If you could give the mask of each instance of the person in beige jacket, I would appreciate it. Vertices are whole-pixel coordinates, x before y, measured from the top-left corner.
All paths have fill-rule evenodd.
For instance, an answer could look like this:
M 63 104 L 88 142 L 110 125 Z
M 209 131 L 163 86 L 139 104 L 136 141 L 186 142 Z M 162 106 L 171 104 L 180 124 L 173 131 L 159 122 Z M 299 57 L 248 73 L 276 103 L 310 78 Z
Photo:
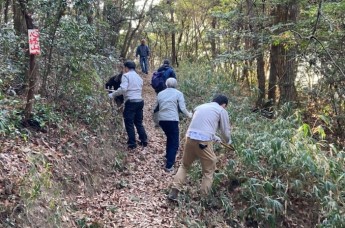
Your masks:
M 202 168 L 202 175 L 201 192 L 205 195 L 209 193 L 213 182 L 213 175 L 216 168 L 216 164 L 217 158 L 213 150 L 213 141 L 221 141 L 221 139 L 231 145 L 231 137 L 229 115 L 225 108 L 228 106 L 228 98 L 223 95 L 216 95 L 212 102 L 201 105 L 195 108 L 191 123 L 186 134 L 186 141 L 181 164 L 175 176 L 172 184 L 172 188 L 168 196 L 169 200 L 177 200 L 177 196 L 185 181 L 187 173 L 192 164 L 196 159 L 200 160 Z M 219 129 L 221 133 L 221 138 L 217 137 L 215 132 Z

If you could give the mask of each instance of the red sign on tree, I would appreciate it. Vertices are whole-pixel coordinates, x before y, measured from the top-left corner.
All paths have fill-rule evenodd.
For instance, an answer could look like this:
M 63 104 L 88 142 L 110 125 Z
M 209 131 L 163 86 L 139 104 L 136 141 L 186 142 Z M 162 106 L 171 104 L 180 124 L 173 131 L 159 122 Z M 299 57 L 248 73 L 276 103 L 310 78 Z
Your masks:
M 40 53 L 39 37 L 39 33 L 38 29 L 28 29 L 29 47 L 30 54 L 36 55 L 40 55 L 41 51 Z

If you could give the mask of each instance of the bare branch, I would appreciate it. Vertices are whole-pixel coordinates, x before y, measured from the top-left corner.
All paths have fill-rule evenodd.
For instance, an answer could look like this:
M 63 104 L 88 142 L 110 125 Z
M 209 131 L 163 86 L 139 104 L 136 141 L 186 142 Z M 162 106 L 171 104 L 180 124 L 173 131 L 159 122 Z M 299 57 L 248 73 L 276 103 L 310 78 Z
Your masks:
M 324 46 L 316 37 L 312 35 L 311 37 L 310 35 L 310 40 L 314 40 L 318 42 L 327 54 L 330 59 L 334 65 L 341 73 L 345 78 L 345 75 L 343 71 L 340 66 L 336 63 L 332 56 L 329 52 Z
M 317 28 L 317 26 L 319 22 L 321 15 L 322 0 L 319 0 L 318 9 L 317 17 L 314 27 L 312 34 L 313 35 L 315 35 Z

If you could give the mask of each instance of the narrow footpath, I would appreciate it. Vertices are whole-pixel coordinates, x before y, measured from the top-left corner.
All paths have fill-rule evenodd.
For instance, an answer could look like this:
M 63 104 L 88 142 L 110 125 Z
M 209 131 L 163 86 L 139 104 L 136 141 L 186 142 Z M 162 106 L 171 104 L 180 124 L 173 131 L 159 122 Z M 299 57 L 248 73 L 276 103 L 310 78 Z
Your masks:
M 160 128 L 155 128 L 152 117 L 152 112 L 156 97 L 156 95 L 150 84 L 150 74 L 143 76 L 144 81 L 143 96 L 145 104 L 144 107 L 144 124 L 148 135 L 149 141 L 148 147 L 143 149 L 139 148 L 134 152 L 128 153 L 128 164 L 131 169 L 136 170 L 131 175 L 124 177 L 127 182 L 130 189 L 126 188 L 119 190 L 113 189 L 116 196 L 116 202 L 120 207 L 114 217 L 114 227 L 174 227 L 176 213 L 174 211 L 175 208 L 166 200 L 166 193 L 174 174 L 165 172 L 163 168 L 164 162 L 163 158 L 165 154 L 165 136 L 163 132 Z M 122 178 L 120 173 L 119 178 Z
M 89 197 L 84 194 L 79 195 L 75 200 L 74 206 L 78 209 L 73 216 L 76 219 L 86 217 L 91 221 L 101 221 L 101 227 L 176 227 L 176 218 L 178 207 L 167 200 L 167 193 L 172 179 L 175 172 L 171 173 L 164 172 L 165 136 L 163 132 L 160 128 L 155 128 L 152 117 L 152 112 L 156 97 L 156 95 L 150 84 L 150 75 L 141 75 L 144 80 L 143 96 L 145 104 L 144 107 L 144 124 L 150 142 L 146 148 L 139 147 L 133 151 L 129 151 L 125 148 L 127 137 L 124 131 L 118 144 L 119 148 L 116 150 L 125 151 L 125 157 L 123 161 L 125 169 L 121 171 L 117 171 L 100 181 L 102 188 L 100 192 L 96 193 Z

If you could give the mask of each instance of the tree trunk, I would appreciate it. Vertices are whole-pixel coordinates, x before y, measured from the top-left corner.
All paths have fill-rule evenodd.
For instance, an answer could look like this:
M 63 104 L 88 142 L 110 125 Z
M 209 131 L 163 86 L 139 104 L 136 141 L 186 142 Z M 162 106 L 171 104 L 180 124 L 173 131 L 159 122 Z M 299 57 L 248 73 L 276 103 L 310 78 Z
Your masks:
M 130 21 L 128 24 L 127 32 L 124 40 L 124 44 L 122 46 L 120 57 L 124 59 L 126 59 L 127 51 L 129 49 L 125 48 L 127 47 L 127 42 L 128 42 L 131 31 L 132 22 Z
M 36 66 L 35 55 L 30 54 L 29 69 L 29 81 L 27 97 L 26 101 L 27 101 L 24 112 L 24 122 L 26 122 L 31 118 L 33 107 L 35 91 L 36 84 L 37 78 L 37 71 Z
M 48 54 L 48 60 L 46 57 L 45 68 L 46 68 L 44 74 L 43 74 L 41 90 L 40 93 L 43 95 L 41 96 L 46 96 L 47 94 L 47 80 L 49 75 L 51 71 L 51 66 L 54 44 L 55 42 L 56 32 L 58 28 L 62 17 L 66 7 L 66 4 L 63 2 L 65 1 L 60 1 L 60 3 L 59 8 L 57 12 L 56 19 L 50 33 L 50 39 L 49 37 L 50 43 Z
M 181 31 L 178 37 L 177 49 L 176 58 L 176 64 L 178 68 L 178 64 L 179 65 L 177 56 L 179 55 L 180 59 L 182 58 L 181 53 L 180 55 L 180 50 L 183 34 L 183 32 L 185 28 L 184 20 L 181 21 L 181 27 L 182 25 Z
M 268 95 L 268 99 L 272 100 L 274 104 L 276 102 L 277 98 L 276 90 L 278 70 L 279 66 L 279 61 L 280 47 L 272 44 L 271 46 L 270 55 L 270 69 L 269 80 Z
M 176 62 L 177 62 L 176 58 L 177 58 L 176 54 L 176 50 L 175 35 L 175 29 L 172 29 L 171 38 L 171 53 L 172 65 L 175 66 L 176 66 Z M 171 24 L 174 25 L 174 10 L 172 4 L 171 6 L 171 12 L 170 10 L 171 16 Z
M 258 55 L 256 59 L 257 61 L 257 71 L 258 89 L 259 93 L 257 102 L 256 103 L 257 106 L 261 106 L 262 105 L 264 100 L 265 100 L 266 88 L 266 81 L 265 68 L 265 64 L 263 50 L 260 50 L 260 52 Z
M 94 24 L 93 23 L 93 7 L 91 3 L 88 3 L 86 8 L 87 12 L 87 23 L 90 25 Z
M 191 34 L 190 36 L 190 30 L 191 30 L 189 25 L 187 25 L 185 31 L 185 41 L 183 47 L 183 51 L 185 56 L 186 56 L 189 60 L 191 56 L 191 52 L 190 50 L 189 52 L 188 45 L 190 38 Z
M 166 59 L 168 55 L 168 32 L 165 32 L 164 35 L 165 51 L 165 54 L 164 55 Z
M 29 84 L 27 96 L 25 109 L 24 112 L 24 123 L 27 123 L 30 118 L 31 118 L 33 107 L 34 98 L 37 79 L 37 71 L 35 58 L 36 56 L 32 54 L 29 54 L 30 58 L 29 63 L 29 75 L 28 73 L 29 79 L 28 77 Z M 33 22 L 33 20 L 31 16 L 32 14 L 27 11 L 25 2 L 23 0 L 19 0 L 22 13 L 25 17 L 25 18 L 27 29 L 33 29 L 35 28 Z
M 297 94 L 297 92 L 295 86 L 295 80 L 297 73 L 296 53 L 295 52 L 293 47 L 292 50 L 290 50 L 286 51 L 284 60 L 285 62 L 285 71 L 280 80 L 279 87 L 280 93 L 280 97 L 279 104 L 283 104 L 287 102 L 291 102 L 296 100 Z
M 10 0 L 6 0 L 5 2 L 4 11 L 4 22 L 5 24 L 8 23 L 8 12 L 10 4 Z M 1 16 L 0 18 L 0 23 L 1 21 Z M 2 12 L 2 9 L 1 10 Z
M 276 45 L 271 44 L 271 67 L 270 71 L 269 94 L 269 98 L 273 99 L 274 102 L 276 102 L 275 87 L 277 84 L 277 79 L 279 79 L 279 89 L 280 95 L 279 104 L 283 104 L 287 102 L 295 101 L 297 96 L 295 85 L 295 80 L 297 73 L 296 50 L 296 46 L 289 46 L 286 50 L 286 41 L 281 41 Z M 277 4 L 277 5 L 271 14 L 275 16 L 274 24 L 285 24 L 293 22 L 296 22 L 299 10 L 298 0 L 293 0 L 288 3 Z M 278 34 L 284 32 L 284 30 L 278 30 Z
M 128 49 L 127 46 L 128 48 L 128 43 L 132 41 L 130 40 L 129 39 L 129 38 L 131 34 L 132 26 L 132 22 L 134 14 L 133 9 L 130 13 L 130 21 L 128 22 L 128 26 L 126 34 L 123 45 L 122 46 L 120 57 L 124 59 L 126 59 Z M 134 1 L 131 2 L 131 7 L 134 8 Z
M 198 37 L 197 32 L 196 25 L 194 22 L 194 30 L 195 34 L 194 32 L 195 46 L 195 59 L 199 58 L 198 57 L 198 50 L 199 46 L 198 41 Z
M 250 62 L 249 60 L 246 60 L 243 62 L 242 75 L 241 79 L 243 83 L 244 85 L 246 81 L 247 82 L 248 90 L 250 87 Z
M 159 58 L 162 59 L 162 46 L 163 45 L 159 45 Z M 162 42 L 162 35 L 160 35 L 159 38 L 159 43 L 161 44 Z
M 213 31 L 211 32 L 213 32 L 210 43 L 211 43 L 211 48 L 212 58 L 215 59 L 217 55 L 216 43 L 215 32 L 214 32 L 216 28 L 217 22 L 217 18 L 215 17 L 212 18 L 211 26 Z
M 18 3 L 18 2 L 14 0 L 13 3 L 12 7 L 13 11 L 13 18 L 14 28 L 17 35 L 20 36 L 25 33 L 26 29 L 25 28 L 25 20 L 22 12 L 21 7 Z
M 247 25 L 250 30 L 253 34 L 258 34 L 252 38 L 246 38 L 245 41 L 245 50 L 250 49 L 252 46 L 256 52 L 256 75 L 258 83 L 258 97 L 256 102 L 256 106 L 259 107 L 264 103 L 265 97 L 266 87 L 265 89 L 266 84 L 265 69 L 264 52 L 262 44 L 260 42 L 260 35 L 259 37 L 260 32 L 258 32 L 264 28 L 264 27 L 262 23 L 261 22 L 257 23 L 249 23 L 252 21 L 256 18 L 260 16 L 260 14 L 259 10 L 254 10 L 256 9 L 256 5 L 253 1 L 247 0 L 246 1 L 247 13 L 249 17 L 249 22 L 248 20 Z M 264 13 L 264 9 L 262 13 L 263 15 Z
M 296 58 L 297 48 L 296 46 L 292 46 L 287 49 L 282 49 L 284 56 L 282 56 L 284 63 L 283 65 L 285 66 L 284 72 L 281 76 L 279 85 L 280 93 L 280 97 L 279 104 L 283 104 L 287 102 L 292 102 L 296 101 L 297 93 L 295 85 L 295 81 L 297 74 L 297 62 Z M 299 10 L 298 1 L 294 0 L 284 7 L 285 11 L 284 22 L 287 23 L 296 22 L 298 16 Z
M 13 21 L 13 25 L 15 32 L 18 37 L 20 37 L 24 36 L 25 41 L 27 41 L 27 34 L 26 23 L 22 9 L 20 1 L 14 0 L 12 2 Z M 26 93 L 29 82 L 29 74 L 30 76 L 29 70 L 27 66 L 22 66 L 21 68 L 22 72 L 18 77 L 23 83 L 21 90 L 22 90 L 22 93 Z M 16 58 L 20 58 L 20 53 L 25 49 L 24 45 L 16 46 L 16 50 L 15 54 Z M 29 61 L 29 58 L 26 59 Z
M 281 78 L 282 73 L 284 70 L 284 62 L 282 58 L 282 53 L 284 48 L 281 43 L 277 44 L 271 44 L 270 57 L 270 71 L 269 80 L 268 95 L 268 99 L 275 103 L 277 102 L 277 87 L 278 79 Z M 273 9 L 271 13 L 272 16 L 274 16 L 274 24 L 278 24 L 283 22 L 284 20 L 284 8 L 281 4 L 277 4 Z M 282 32 L 281 30 L 277 30 L 277 34 L 278 34 Z
M 198 33 L 199 34 L 195 37 L 199 37 L 200 38 L 200 42 L 204 50 L 204 52 L 208 62 L 212 61 L 211 60 L 208 54 L 208 52 L 206 46 L 203 41 L 202 36 L 202 34 L 200 30 L 198 25 L 197 24 L 195 19 L 195 26 L 196 30 Z M 196 55 L 196 58 L 198 58 L 198 55 Z

